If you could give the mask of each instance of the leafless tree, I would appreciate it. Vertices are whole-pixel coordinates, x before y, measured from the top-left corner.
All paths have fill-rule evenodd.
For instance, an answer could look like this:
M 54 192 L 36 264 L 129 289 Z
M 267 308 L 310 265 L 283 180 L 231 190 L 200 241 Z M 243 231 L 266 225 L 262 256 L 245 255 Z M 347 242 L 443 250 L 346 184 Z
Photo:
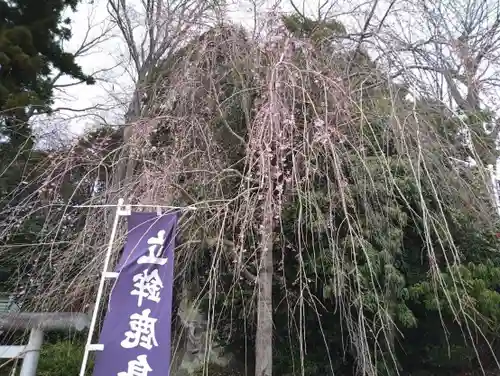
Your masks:
M 397 29 L 392 24 L 381 37 L 384 43 L 386 60 L 395 69 L 393 78 L 400 77 L 409 84 L 422 88 L 424 84 L 434 89 L 433 93 L 428 90 L 426 94 L 433 94 L 460 110 L 466 112 L 475 112 L 486 105 L 490 107 L 498 105 L 492 96 L 497 96 L 500 46 L 500 6 L 496 1 L 468 0 L 437 2 L 420 0 L 408 3 L 408 11 L 405 21 L 401 19 Z
M 182 45 L 193 32 L 200 29 L 207 18 L 219 4 L 215 1 L 197 0 L 141 0 L 139 9 L 128 0 L 109 0 L 108 5 L 108 10 L 113 22 L 118 28 L 126 45 L 129 63 L 128 72 L 132 78 L 135 86 L 132 97 L 125 116 L 125 123 L 129 125 L 140 118 L 142 96 L 146 94 L 145 87 L 148 76 L 161 60 L 167 59 L 169 55 Z M 119 187 L 127 177 L 133 173 L 134 165 L 132 158 L 125 161 L 129 149 L 124 147 L 112 186 Z M 126 144 L 131 135 L 129 126 L 124 127 L 124 144 Z

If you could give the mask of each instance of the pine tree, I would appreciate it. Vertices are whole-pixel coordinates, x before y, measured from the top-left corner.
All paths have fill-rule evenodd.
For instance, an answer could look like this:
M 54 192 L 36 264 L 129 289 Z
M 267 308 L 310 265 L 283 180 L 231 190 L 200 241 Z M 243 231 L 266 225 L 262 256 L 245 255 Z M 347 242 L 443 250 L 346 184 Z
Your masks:
M 71 38 L 70 19 L 62 19 L 63 11 L 68 8 L 75 10 L 79 0 L 52 0 L 43 2 L 32 0 L 21 0 L 9 1 L 1 0 L 0 5 L 0 107 L 1 114 L 0 131 L 1 138 L 10 142 L 2 144 L 4 148 L 9 145 L 17 150 L 21 145 L 28 150 L 33 143 L 33 138 L 29 123 L 31 116 L 38 113 L 45 113 L 50 112 L 50 107 L 53 103 L 53 88 L 54 76 L 68 75 L 88 84 L 93 84 L 93 79 L 83 73 L 81 67 L 76 64 L 74 55 L 63 50 L 61 43 Z

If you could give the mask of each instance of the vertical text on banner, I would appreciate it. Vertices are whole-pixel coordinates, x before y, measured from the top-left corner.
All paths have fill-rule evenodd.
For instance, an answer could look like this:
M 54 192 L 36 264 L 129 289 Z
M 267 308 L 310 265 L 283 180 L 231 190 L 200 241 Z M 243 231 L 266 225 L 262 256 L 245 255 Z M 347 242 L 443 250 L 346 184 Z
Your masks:
M 96 354 L 96 359 L 93 376 L 169 376 L 171 345 L 172 295 L 173 290 L 175 237 L 177 224 L 177 213 L 172 213 L 159 216 L 155 213 L 143 212 L 132 212 L 128 219 L 128 232 L 125 247 L 116 271 L 120 273 L 111 295 L 99 342 L 105 348 Z

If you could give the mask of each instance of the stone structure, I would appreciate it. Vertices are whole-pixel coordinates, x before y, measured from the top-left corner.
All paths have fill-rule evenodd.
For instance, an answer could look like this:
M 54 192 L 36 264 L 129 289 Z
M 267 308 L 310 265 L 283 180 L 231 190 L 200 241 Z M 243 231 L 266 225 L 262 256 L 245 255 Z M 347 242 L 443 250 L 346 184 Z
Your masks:
M 202 368 L 207 364 L 214 364 L 225 367 L 230 363 L 231 357 L 222 353 L 222 348 L 215 343 L 210 338 L 207 321 L 200 311 L 199 307 L 188 299 L 184 298 L 181 303 L 178 312 L 178 317 L 181 324 L 181 334 L 180 349 L 176 353 L 174 362 L 177 366 L 172 376 L 184 376 L 191 375 Z
M 15 313 L 0 313 L 0 331 L 30 330 L 30 336 L 27 346 L 0 346 L 0 353 L 3 353 L 4 358 L 23 358 L 20 376 L 36 376 L 36 372 L 41 348 L 43 341 L 44 332 L 55 331 L 64 331 L 74 329 L 81 331 L 89 326 L 90 318 L 87 314 L 67 313 L 41 313 L 19 312 Z

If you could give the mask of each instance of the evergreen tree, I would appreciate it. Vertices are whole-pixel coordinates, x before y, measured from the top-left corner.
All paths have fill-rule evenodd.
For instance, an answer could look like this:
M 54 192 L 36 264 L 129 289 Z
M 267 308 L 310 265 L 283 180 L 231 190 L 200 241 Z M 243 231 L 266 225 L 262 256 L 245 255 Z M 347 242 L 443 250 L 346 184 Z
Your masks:
M 67 75 L 92 85 L 93 79 L 89 76 L 85 75 L 80 67 L 76 64 L 74 55 L 63 50 L 62 43 L 71 39 L 70 19 L 62 19 L 63 12 L 68 8 L 75 10 L 79 0 L 53 0 L 40 2 L 35 0 L 17 0 L 11 1 L 1 0 L 0 5 L 0 131 L 0 137 L 4 139 L 3 148 L 10 146 L 15 149 L 22 147 L 29 150 L 33 142 L 32 133 L 29 124 L 30 117 L 35 114 L 50 112 L 50 107 L 53 102 L 53 88 L 54 76 Z M 5 143 L 5 137 L 9 142 Z

